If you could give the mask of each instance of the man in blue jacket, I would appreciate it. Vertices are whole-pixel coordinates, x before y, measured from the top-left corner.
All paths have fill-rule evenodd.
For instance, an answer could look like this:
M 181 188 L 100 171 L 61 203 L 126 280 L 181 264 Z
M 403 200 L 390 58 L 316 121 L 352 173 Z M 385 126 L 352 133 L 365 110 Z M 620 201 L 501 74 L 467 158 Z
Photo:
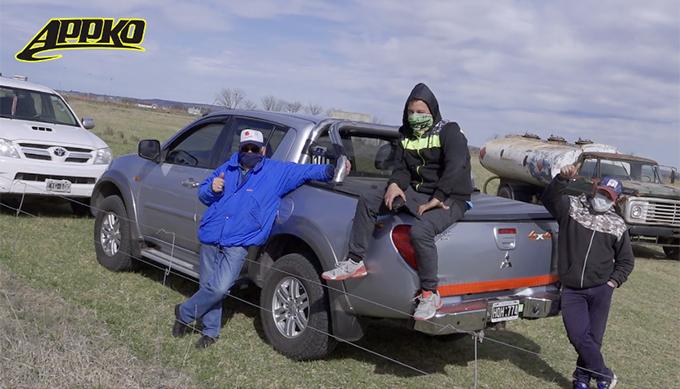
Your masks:
M 175 321 L 172 331 L 173 336 L 178 337 L 191 332 L 189 324 L 200 319 L 203 325 L 202 336 L 195 345 L 200 349 L 214 344 L 219 336 L 222 312 L 222 302 L 239 275 L 247 253 L 247 247 L 263 245 L 270 234 L 280 201 L 283 196 L 310 180 L 330 181 L 333 177 L 336 169 L 331 165 L 303 165 L 266 159 L 262 132 L 245 128 L 241 134 L 239 152 L 233 154 L 229 161 L 218 168 L 201 184 L 198 195 L 201 202 L 209 207 L 204 214 L 197 234 L 201 243 L 200 256 L 200 288 L 191 298 L 175 307 Z M 343 167 L 349 172 L 349 164 Z

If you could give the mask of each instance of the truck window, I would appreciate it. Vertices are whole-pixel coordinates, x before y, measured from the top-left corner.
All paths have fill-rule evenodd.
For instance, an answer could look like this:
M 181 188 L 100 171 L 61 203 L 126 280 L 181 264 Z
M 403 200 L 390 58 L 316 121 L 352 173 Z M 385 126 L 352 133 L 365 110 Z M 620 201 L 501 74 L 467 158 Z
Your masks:
M 600 160 L 600 177 L 616 177 L 620 179 L 630 179 L 630 165 L 628 162 L 620 161 L 604 160 Z
M 217 122 L 205 123 L 192 130 L 187 131 L 188 135 L 183 137 L 168 148 L 165 160 L 166 163 L 204 168 L 211 168 L 212 153 L 225 124 L 221 121 Z
M 69 109 L 64 101 L 59 96 L 47 93 L 7 87 L 0 87 L 0 115 L 4 117 L 50 123 L 74 126 L 78 126 L 78 122 Z
M 396 148 L 396 141 L 391 141 L 379 138 L 373 135 L 352 132 L 341 134 L 346 155 L 352 164 L 352 169 L 348 177 L 362 177 L 387 178 L 391 175 L 394 165 L 394 152 Z M 332 151 L 333 147 L 327 131 L 324 131 L 324 133 L 318 137 L 315 143 Z M 311 163 L 331 163 L 334 162 L 323 156 L 313 156 L 309 159 Z
M 582 163 L 579 174 L 584 177 L 594 177 L 596 176 L 596 172 L 597 160 L 595 159 L 587 159 Z

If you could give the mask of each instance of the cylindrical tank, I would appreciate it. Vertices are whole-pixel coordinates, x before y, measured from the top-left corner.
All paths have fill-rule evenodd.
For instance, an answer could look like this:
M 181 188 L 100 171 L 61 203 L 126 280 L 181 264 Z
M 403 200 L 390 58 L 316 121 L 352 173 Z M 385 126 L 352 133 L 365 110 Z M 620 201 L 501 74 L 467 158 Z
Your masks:
M 480 162 L 485 168 L 502 178 L 516 180 L 540 186 L 546 185 L 560 170 L 564 166 L 575 163 L 583 152 L 589 151 L 596 152 L 617 152 L 616 148 L 609 145 L 593 143 L 589 141 L 580 140 L 574 144 L 567 143 L 564 138 L 552 136 L 546 140 L 541 140 L 538 136 L 530 134 L 523 135 L 509 135 L 503 138 L 494 139 L 484 144 L 480 150 L 479 156 Z

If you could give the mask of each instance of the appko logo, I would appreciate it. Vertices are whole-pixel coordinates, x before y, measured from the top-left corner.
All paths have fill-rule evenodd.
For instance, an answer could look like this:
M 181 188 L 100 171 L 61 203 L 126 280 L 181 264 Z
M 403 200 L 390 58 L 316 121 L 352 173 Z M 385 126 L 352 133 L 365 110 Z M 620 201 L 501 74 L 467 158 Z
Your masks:
M 58 50 L 93 49 L 108 49 L 146 51 L 141 45 L 144 39 L 146 20 L 138 18 L 122 18 L 115 22 L 114 18 L 52 18 L 44 26 L 22 50 L 15 55 L 16 59 L 25 62 L 37 62 L 57 59 L 63 56 L 59 54 L 38 57 L 37 54 L 44 52 Z

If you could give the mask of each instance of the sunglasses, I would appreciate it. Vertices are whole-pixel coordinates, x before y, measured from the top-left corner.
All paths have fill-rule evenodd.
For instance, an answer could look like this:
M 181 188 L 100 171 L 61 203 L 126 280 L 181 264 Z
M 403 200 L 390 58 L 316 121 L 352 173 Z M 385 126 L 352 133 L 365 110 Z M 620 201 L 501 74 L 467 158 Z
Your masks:
M 246 152 L 259 153 L 260 151 L 260 147 L 252 144 L 247 144 L 243 146 L 240 149 L 241 152 Z

